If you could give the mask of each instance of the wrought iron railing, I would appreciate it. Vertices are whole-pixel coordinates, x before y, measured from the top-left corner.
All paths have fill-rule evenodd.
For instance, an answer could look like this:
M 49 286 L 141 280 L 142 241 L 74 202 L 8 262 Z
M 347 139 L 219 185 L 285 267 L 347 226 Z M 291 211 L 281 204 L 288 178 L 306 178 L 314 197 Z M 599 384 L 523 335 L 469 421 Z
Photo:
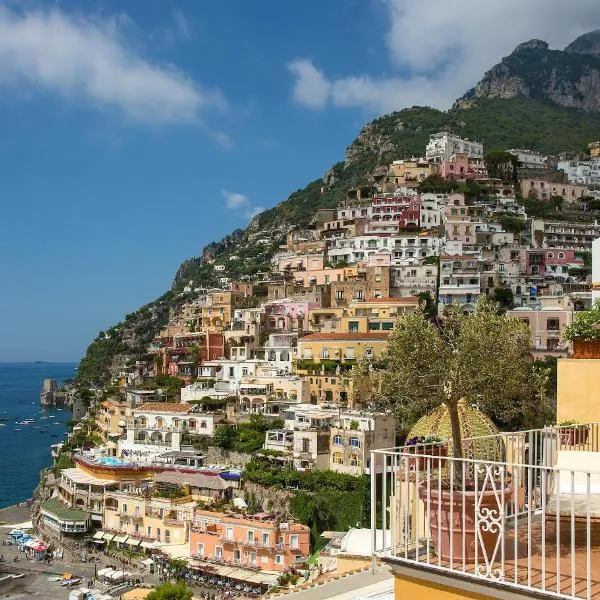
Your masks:
M 372 452 L 371 500 L 372 548 L 374 555 L 390 561 L 448 573 L 530 593 L 572 598 L 600 598 L 600 478 L 599 427 L 596 422 L 584 425 L 555 427 L 462 440 L 465 458 L 449 457 L 453 450 L 444 443 L 403 447 Z

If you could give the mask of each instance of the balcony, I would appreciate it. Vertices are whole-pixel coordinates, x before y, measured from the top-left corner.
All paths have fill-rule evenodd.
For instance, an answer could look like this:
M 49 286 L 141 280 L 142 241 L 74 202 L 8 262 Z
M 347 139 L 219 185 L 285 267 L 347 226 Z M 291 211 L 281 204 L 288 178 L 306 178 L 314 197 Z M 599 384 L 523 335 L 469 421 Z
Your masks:
M 372 452 L 371 461 L 385 477 L 371 479 L 371 512 L 373 553 L 390 565 L 400 577 L 443 580 L 462 590 L 476 586 L 478 593 L 498 597 L 499 592 L 541 597 L 600 598 L 600 423 L 548 428 L 464 440 L 465 448 L 471 442 L 474 458 L 456 459 L 442 455 L 437 444 L 424 448 L 406 447 Z

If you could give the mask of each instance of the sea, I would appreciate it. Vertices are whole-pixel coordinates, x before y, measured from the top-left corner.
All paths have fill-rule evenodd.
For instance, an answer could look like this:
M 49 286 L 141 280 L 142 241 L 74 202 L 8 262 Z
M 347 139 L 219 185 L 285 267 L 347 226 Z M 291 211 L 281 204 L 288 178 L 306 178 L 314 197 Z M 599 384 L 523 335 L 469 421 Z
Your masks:
M 33 490 L 39 481 L 40 470 L 52 464 L 50 445 L 62 441 L 67 433 L 67 423 L 73 415 L 69 409 L 45 408 L 40 407 L 40 394 L 44 379 L 51 378 L 56 379 L 59 385 L 66 379 L 76 376 L 77 363 L 0 363 L 0 509 L 31 498 Z M 16 422 L 32 418 L 33 423 L 20 425 Z

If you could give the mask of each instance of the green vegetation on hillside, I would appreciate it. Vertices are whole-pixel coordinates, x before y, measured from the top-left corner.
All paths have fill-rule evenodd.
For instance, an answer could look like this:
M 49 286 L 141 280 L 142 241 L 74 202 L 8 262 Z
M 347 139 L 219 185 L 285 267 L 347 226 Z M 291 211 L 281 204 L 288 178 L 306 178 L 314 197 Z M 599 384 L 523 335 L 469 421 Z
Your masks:
M 477 100 L 474 107 L 467 109 L 453 109 L 446 112 L 424 107 L 413 107 L 385 115 L 367 125 L 349 149 L 349 160 L 332 166 L 333 183 L 328 187 L 322 179 L 316 179 L 303 188 L 292 193 L 288 199 L 257 216 L 246 231 L 237 230 L 220 242 L 210 244 L 206 249 L 215 262 L 226 265 L 226 271 L 217 274 L 233 279 L 269 271 L 271 258 L 283 242 L 288 231 L 307 226 L 318 208 L 334 208 L 346 195 L 347 190 L 359 185 L 372 184 L 371 175 L 376 167 L 389 164 L 393 160 L 410 156 L 422 156 L 430 135 L 446 128 L 463 137 L 481 140 L 488 149 L 529 148 L 548 155 L 565 151 L 583 151 L 589 141 L 597 139 L 600 128 L 600 113 L 584 113 L 523 97 L 511 99 Z M 177 271 L 172 290 L 156 301 L 127 316 L 124 321 L 108 330 L 110 338 L 100 334 L 90 346 L 79 368 L 78 383 L 106 384 L 115 356 L 122 355 L 129 359 L 143 356 L 150 341 L 167 322 L 169 311 L 186 299 L 181 293 L 185 285 L 192 279 L 195 287 L 212 287 L 219 281 L 213 267 L 199 256 L 185 261 Z M 573 219 L 572 215 L 561 211 L 561 219 Z M 259 243 L 260 238 L 267 239 L 271 243 Z

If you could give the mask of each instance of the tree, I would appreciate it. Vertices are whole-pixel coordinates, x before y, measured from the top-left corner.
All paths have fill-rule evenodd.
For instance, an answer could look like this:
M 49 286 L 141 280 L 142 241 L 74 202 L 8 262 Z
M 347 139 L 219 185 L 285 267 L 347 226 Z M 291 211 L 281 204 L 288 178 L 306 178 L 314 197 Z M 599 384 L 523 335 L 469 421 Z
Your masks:
M 386 367 L 381 371 L 381 390 L 376 397 L 376 402 L 393 411 L 400 423 L 406 426 L 413 424 L 420 417 L 442 404 L 446 405 L 452 427 L 454 457 L 463 457 L 462 440 L 457 406 L 461 399 L 478 403 L 479 408 L 499 423 L 514 423 L 521 414 L 532 414 L 543 419 L 547 413 L 546 383 L 547 371 L 534 368 L 529 350 L 530 334 L 528 327 L 516 318 L 507 317 L 498 313 L 498 305 L 484 296 L 477 303 L 474 313 L 470 316 L 464 315 L 458 306 L 450 306 L 437 323 L 429 322 L 421 309 L 410 315 L 402 315 L 390 336 Z
M 226 425 L 219 425 L 216 429 L 213 438 L 214 445 L 224 450 L 232 450 L 238 439 L 238 433 L 234 428 Z
M 182 582 L 172 583 L 168 582 L 158 586 L 146 596 L 146 600 L 191 600 L 193 594 L 191 589 Z
M 518 234 L 525 230 L 527 223 L 526 221 L 515 216 L 511 215 L 503 214 L 498 219 L 499 224 L 503 227 L 503 229 L 514 234 Z
M 551 195 L 549 199 L 549 204 L 552 206 L 553 210 L 557 210 L 561 208 L 564 203 L 564 199 L 562 196 L 558 195 Z
M 514 295 L 511 288 L 505 287 L 496 287 L 493 292 L 493 300 L 498 303 L 500 307 L 507 309 L 512 308 L 514 303 Z
M 565 327 L 563 337 L 565 341 L 572 341 L 575 339 L 582 339 L 587 341 L 600 340 L 600 300 L 596 300 L 590 310 L 577 312 L 572 324 Z

